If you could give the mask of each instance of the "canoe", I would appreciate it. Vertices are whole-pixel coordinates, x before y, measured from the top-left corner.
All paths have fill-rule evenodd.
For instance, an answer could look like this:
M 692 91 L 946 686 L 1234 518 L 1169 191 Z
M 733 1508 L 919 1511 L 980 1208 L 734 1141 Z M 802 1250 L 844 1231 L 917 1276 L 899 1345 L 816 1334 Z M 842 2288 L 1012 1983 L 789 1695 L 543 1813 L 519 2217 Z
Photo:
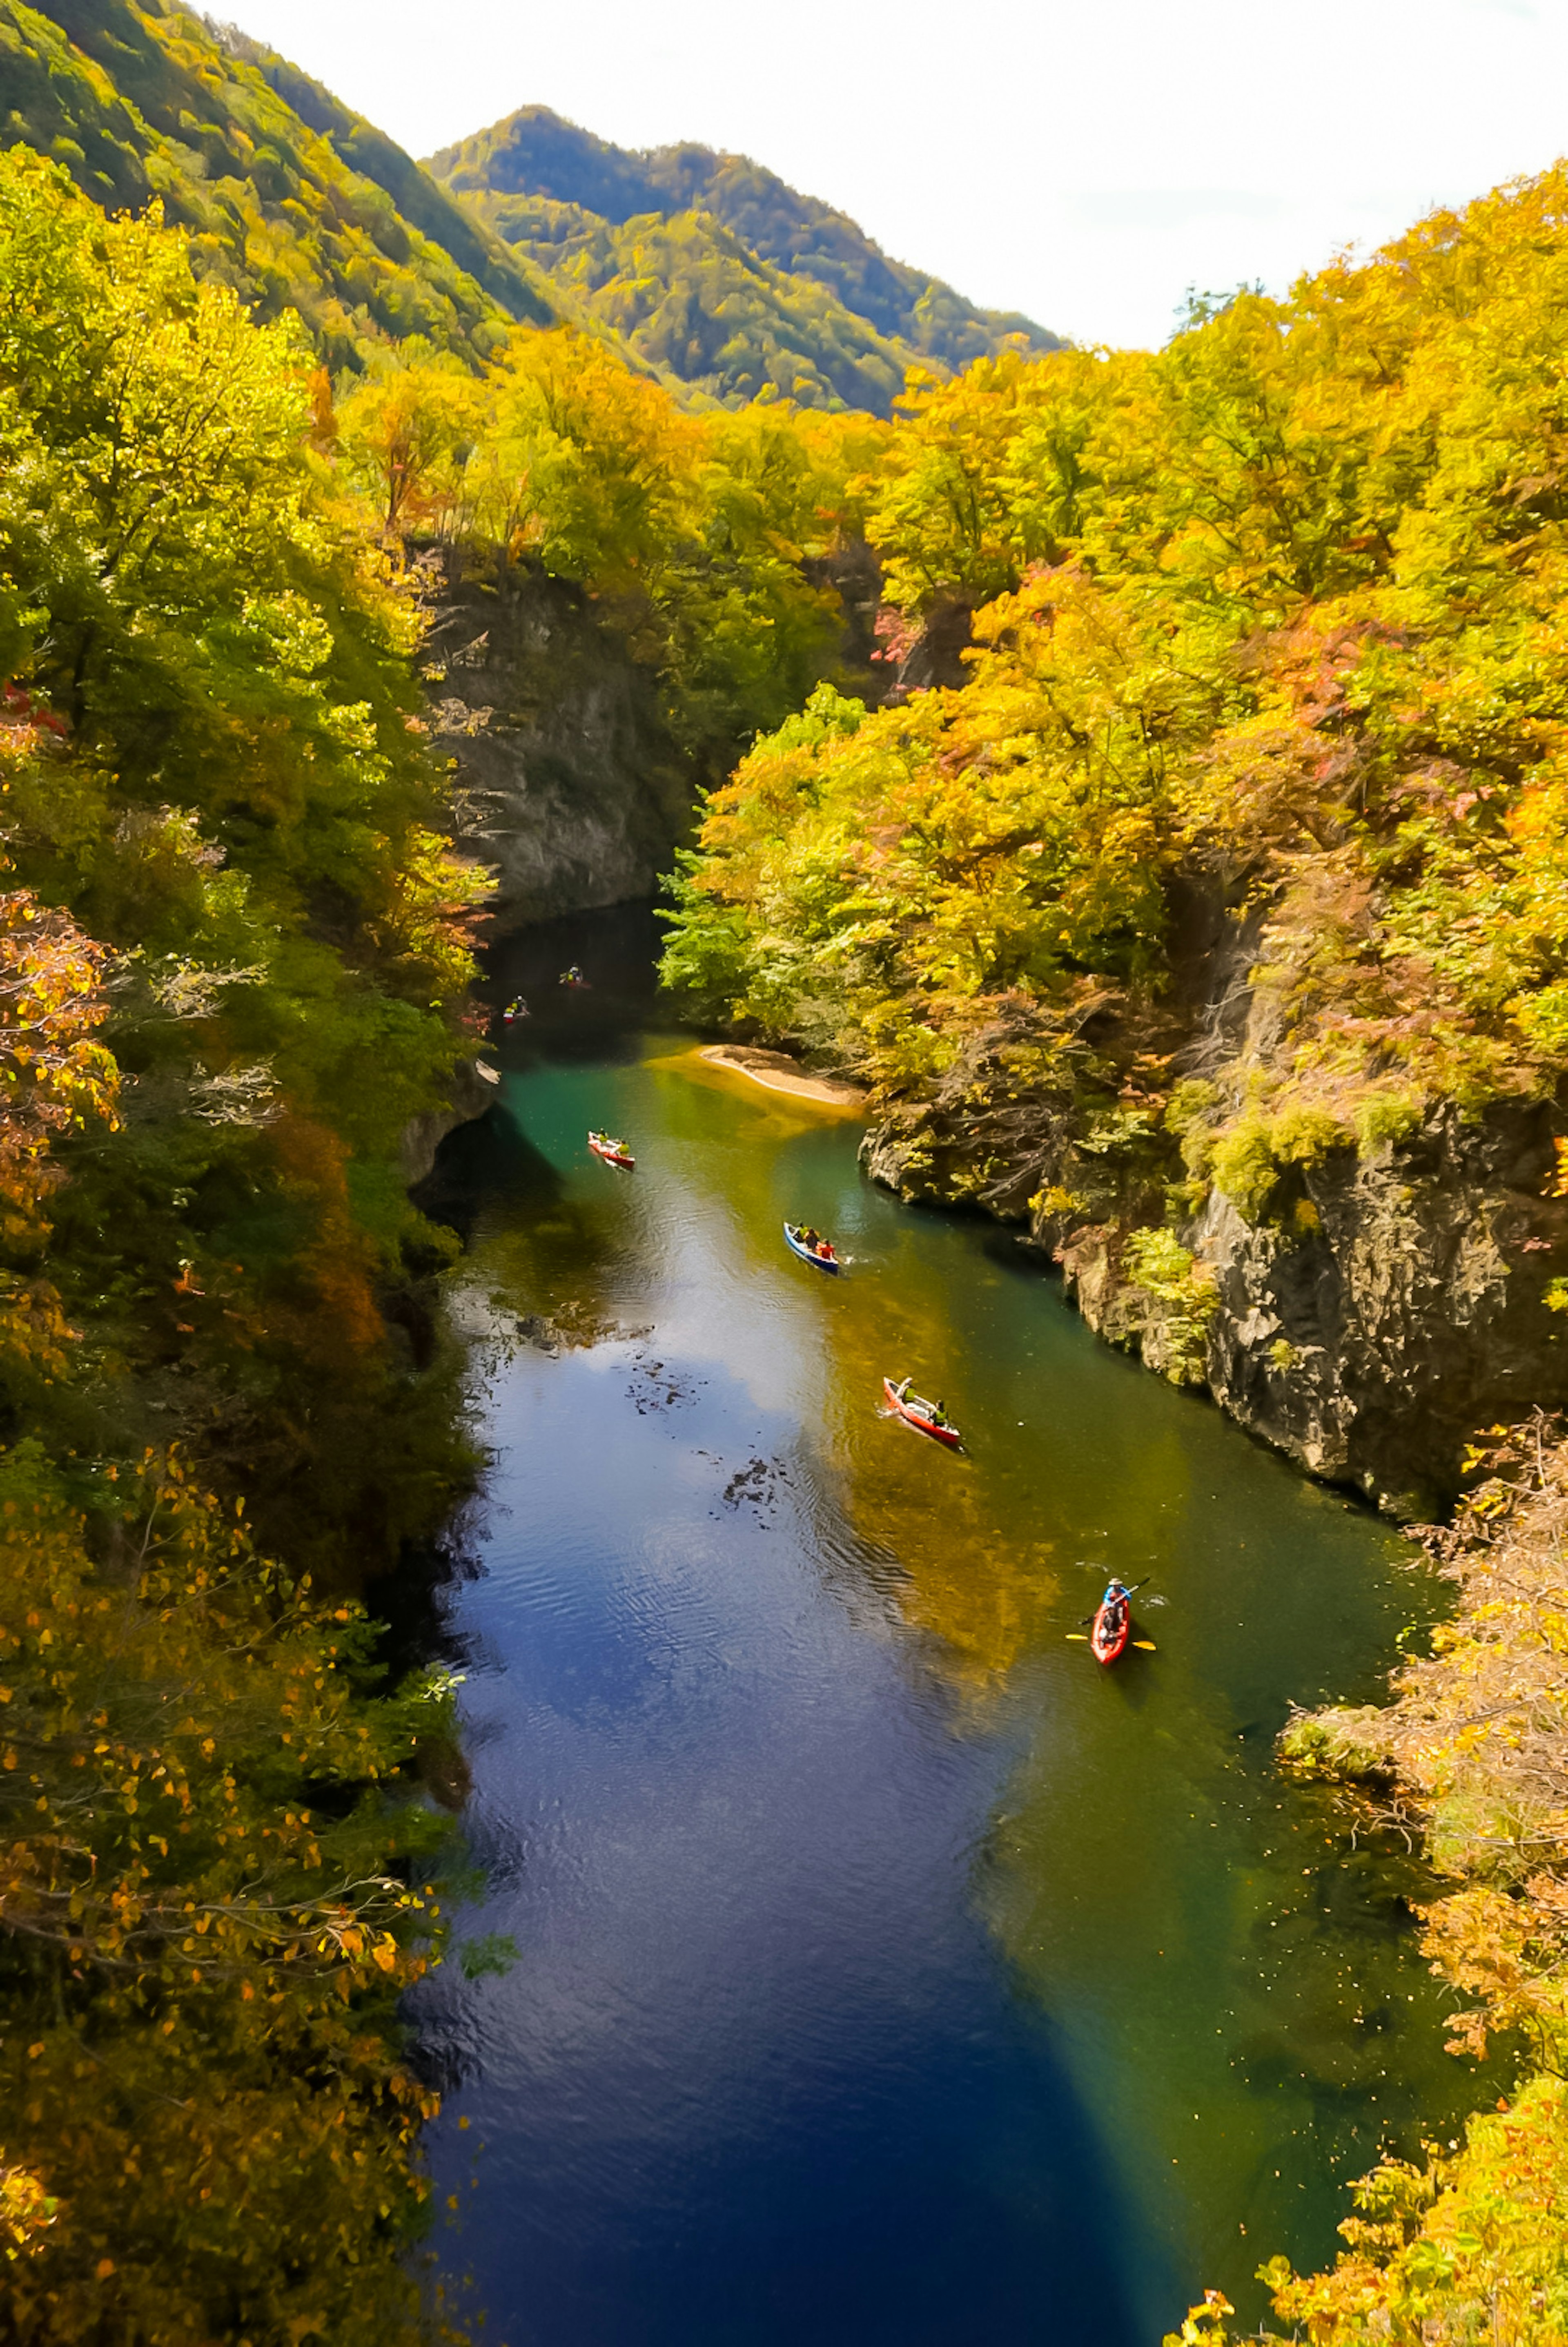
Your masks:
M 950 1425 L 940 1425 L 934 1421 L 934 1405 L 927 1399 L 912 1394 L 901 1398 L 893 1380 L 884 1377 L 883 1383 L 885 1399 L 890 1409 L 908 1423 L 949 1447 L 957 1448 L 961 1442 L 960 1430 Z
M 588 1145 L 591 1151 L 606 1162 L 625 1170 L 631 1170 L 635 1165 L 635 1158 L 632 1153 L 604 1136 L 590 1132 L 588 1138 Z
M 783 1225 L 784 1237 L 789 1247 L 802 1259 L 830 1274 L 839 1274 L 841 1269 L 841 1263 L 836 1255 L 823 1255 L 803 1244 L 799 1235 L 799 1228 L 786 1221 Z
M 1131 1619 L 1130 1604 L 1124 1602 L 1118 1616 L 1112 1621 L 1108 1604 L 1103 1601 L 1095 1616 L 1090 1636 L 1091 1648 L 1097 1661 L 1107 1666 L 1118 1660 L 1125 1649 L 1130 1637 Z

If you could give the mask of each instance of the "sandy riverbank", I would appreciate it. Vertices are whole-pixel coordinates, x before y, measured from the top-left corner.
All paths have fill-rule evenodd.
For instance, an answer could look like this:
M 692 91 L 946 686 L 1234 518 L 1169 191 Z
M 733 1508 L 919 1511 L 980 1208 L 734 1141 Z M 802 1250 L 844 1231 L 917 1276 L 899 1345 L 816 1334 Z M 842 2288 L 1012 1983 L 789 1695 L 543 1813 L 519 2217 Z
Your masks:
M 706 1062 L 740 1075 L 769 1091 L 840 1108 L 859 1108 L 867 1097 L 861 1089 L 849 1082 L 806 1074 L 787 1054 L 748 1046 L 721 1044 L 703 1048 L 697 1056 Z

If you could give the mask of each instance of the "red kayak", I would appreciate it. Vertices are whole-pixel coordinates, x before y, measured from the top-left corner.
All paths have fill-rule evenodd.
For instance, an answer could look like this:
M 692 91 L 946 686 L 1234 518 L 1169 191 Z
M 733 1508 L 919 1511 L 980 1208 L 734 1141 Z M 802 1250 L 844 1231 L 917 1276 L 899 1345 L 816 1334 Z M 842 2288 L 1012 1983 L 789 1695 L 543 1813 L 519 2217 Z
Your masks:
M 885 1376 L 883 1381 L 885 1398 L 891 1410 L 913 1427 L 950 1447 L 958 1448 L 962 1438 L 956 1427 L 936 1421 L 936 1405 L 922 1398 L 902 1390 Z
M 591 1151 L 608 1163 L 626 1170 L 635 1168 L 635 1157 L 620 1142 L 602 1133 L 589 1132 L 588 1145 Z
M 1125 1650 L 1130 1638 L 1131 1622 L 1130 1604 L 1124 1600 L 1117 1608 L 1113 1608 L 1107 1601 L 1103 1601 L 1095 1614 L 1090 1635 L 1091 1650 L 1101 1665 L 1108 1665 L 1117 1661 Z

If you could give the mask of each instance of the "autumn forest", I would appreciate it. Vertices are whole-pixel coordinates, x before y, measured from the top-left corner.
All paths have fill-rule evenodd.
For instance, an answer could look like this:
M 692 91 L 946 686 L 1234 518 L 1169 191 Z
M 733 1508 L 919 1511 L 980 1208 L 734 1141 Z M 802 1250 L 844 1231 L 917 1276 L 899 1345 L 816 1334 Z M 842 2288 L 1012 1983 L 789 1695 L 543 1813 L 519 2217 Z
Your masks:
M 489 1020 L 476 992 L 494 886 L 466 808 L 431 628 L 448 579 L 564 581 L 638 682 L 693 816 L 670 850 L 662 976 L 673 1011 L 862 1086 L 901 1196 L 1001 1214 L 1095 1302 L 1096 1326 L 1174 1384 L 1215 1390 L 1227 1246 L 1305 1262 L 1356 1184 L 1405 1205 L 1504 1133 L 1521 1205 L 1507 1274 L 1512 1388 L 1452 1377 L 1402 1450 L 1334 1450 L 1303 1399 L 1316 1371 L 1287 1326 L 1257 1352 L 1249 1422 L 1309 1470 L 1428 1524 L 1458 1609 L 1380 1708 L 1298 1717 L 1278 1765 L 1333 1790 L 1347 1830 L 1424 1836 L 1437 1886 L 1418 1923 L 1472 2051 L 1497 2038 L 1513 2081 L 1461 2144 L 1373 2170 L 1332 2270 L 1268 2274 L 1282 2338 L 1542 2343 L 1568 2337 L 1568 1881 L 1561 1333 L 1568 1321 L 1568 169 L 1504 188 L 1292 290 L 1201 301 L 1157 352 L 1070 348 L 1025 317 L 978 309 L 746 159 L 689 148 L 631 156 L 533 107 L 420 166 L 287 61 L 164 0 L 0 0 L 0 2299 L 21 2347 L 311 2347 L 468 2335 L 422 2261 L 436 2217 L 420 2142 L 440 2094 L 399 2013 L 472 1887 L 451 1797 L 459 1730 L 451 1674 L 381 1623 L 442 1571 L 446 1526 L 482 1471 L 443 1293 L 462 1239 L 410 1199 L 409 1130 L 449 1114 Z M 1236 2337 L 1216 2295 L 1176 2335 Z

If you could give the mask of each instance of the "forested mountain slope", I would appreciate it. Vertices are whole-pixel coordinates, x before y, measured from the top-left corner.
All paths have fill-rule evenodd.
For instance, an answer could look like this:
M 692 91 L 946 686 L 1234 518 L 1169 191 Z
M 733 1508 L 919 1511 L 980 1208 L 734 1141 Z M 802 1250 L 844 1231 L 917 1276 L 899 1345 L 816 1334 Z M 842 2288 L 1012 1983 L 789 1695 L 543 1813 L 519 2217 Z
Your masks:
M 514 321 L 548 322 L 555 313 L 536 271 L 490 233 L 390 140 L 271 52 L 163 0 L 49 0 L 42 8 L 0 0 L 0 134 L 6 144 L 25 143 L 64 163 L 85 192 L 109 210 L 137 210 L 160 198 L 168 221 L 186 229 L 197 269 L 233 286 L 263 320 L 296 310 L 331 365 L 360 364 L 366 351 L 417 334 L 473 362 L 501 345 Z
M 690 144 L 633 153 L 609 144 L 540 107 L 529 107 L 431 159 L 431 170 L 543 271 L 577 315 L 614 327 L 637 356 L 665 375 L 734 405 L 757 395 L 789 395 L 809 405 L 860 405 L 885 415 L 911 364 L 946 371 L 1011 346 L 1039 352 L 1059 347 L 1057 339 L 1021 314 L 981 311 L 942 282 L 887 257 L 848 216 L 796 191 L 751 159 Z
M 1195 1378 L 1310 1467 L 1418 1509 L 1452 1491 L 1468 1433 L 1522 1403 L 1567 1400 L 1568 1217 L 1547 1187 L 1568 1084 L 1568 654 L 1561 596 L 1568 545 L 1559 359 L 1568 293 L 1563 170 L 1426 222 L 1363 266 L 1335 265 L 1280 302 L 1250 293 L 1196 313 L 1164 352 L 996 360 L 916 396 L 892 428 L 865 512 L 892 610 L 909 633 L 952 612 L 974 615 L 962 682 L 875 712 L 824 695 L 753 752 L 714 801 L 684 892 L 669 969 L 743 1020 L 833 1052 L 881 1089 L 888 1114 L 879 1169 L 911 1194 L 976 1197 L 1030 1223 L 1097 1322 L 1174 1376 Z
M 419 2293 L 402 2260 L 424 2193 L 412 2162 L 423 2090 L 400 2061 L 393 2004 L 430 1948 L 422 1881 L 433 1824 L 412 1772 L 441 1699 L 417 1684 L 392 1700 L 355 1599 L 365 1580 L 438 1526 L 473 1462 L 456 1416 L 456 1361 L 434 1329 L 433 1276 L 451 1247 L 408 1204 L 399 1155 L 408 1121 L 440 1107 L 469 1051 L 465 922 L 485 883 L 450 854 L 451 782 L 427 743 L 411 656 L 422 626 L 416 586 L 321 461 L 312 352 L 293 318 L 257 324 L 228 285 L 195 282 L 181 235 L 144 217 L 106 220 L 58 168 L 19 148 L 0 163 L 0 2332 L 22 2347 L 238 2338 L 415 2341 Z

